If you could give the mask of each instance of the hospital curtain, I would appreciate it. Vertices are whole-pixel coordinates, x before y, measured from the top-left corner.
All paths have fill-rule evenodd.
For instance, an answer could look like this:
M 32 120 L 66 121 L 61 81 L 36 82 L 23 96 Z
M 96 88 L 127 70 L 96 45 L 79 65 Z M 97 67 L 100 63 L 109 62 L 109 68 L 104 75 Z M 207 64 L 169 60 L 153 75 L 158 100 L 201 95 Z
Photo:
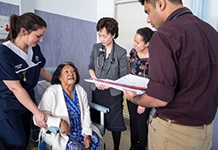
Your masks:
M 193 14 L 197 16 L 203 20 L 205 20 L 205 12 L 206 4 L 206 0 L 193 0 L 192 5 L 192 10 Z

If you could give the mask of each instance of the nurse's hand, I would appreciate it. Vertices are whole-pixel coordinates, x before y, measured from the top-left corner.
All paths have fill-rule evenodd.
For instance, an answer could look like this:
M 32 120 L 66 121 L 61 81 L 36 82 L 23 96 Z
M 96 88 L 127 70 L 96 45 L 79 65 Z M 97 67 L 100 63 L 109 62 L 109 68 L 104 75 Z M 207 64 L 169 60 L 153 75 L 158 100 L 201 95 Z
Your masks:
M 47 123 L 46 125 L 47 120 L 47 116 L 39 110 L 38 112 L 34 114 L 34 119 L 38 127 L 39 126 L 41 128 L 47 128 Z

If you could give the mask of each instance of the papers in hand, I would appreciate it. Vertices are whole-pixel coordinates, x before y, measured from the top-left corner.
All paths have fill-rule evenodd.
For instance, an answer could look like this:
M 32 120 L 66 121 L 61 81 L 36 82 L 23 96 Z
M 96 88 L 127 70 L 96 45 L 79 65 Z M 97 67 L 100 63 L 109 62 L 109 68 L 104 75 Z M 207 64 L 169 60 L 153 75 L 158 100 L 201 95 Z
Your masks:
M 125 90 L 129 90 L 134 91 L 138 94 L 141 94 L 145 92 L 147 88 L 147 85 L 149 81 L 149 79 L 142 77 L 137 76 L 135 75 L 129 74 L 125 76 L 118 79 L 114 81 L 115 80 L 105 79 L 85 79 L 85 81 L 93 83 L 106 85 L 112 88 L 113 88 L 124 91 Z

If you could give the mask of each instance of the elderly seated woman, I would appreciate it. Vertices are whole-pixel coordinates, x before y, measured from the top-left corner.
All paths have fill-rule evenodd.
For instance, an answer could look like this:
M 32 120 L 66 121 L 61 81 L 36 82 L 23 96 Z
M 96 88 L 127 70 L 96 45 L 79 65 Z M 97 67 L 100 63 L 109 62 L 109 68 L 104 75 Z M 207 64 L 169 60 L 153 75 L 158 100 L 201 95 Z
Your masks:
M 53 75 L 51 83 L 52 85 L 45 91 L 39 104 L 39 108 L 47 115 L 47 123 L 48 127 L 55 127 L 60 128 L 60 132 L 55 135 L 51 135 L 46 129 L 41 129 L 41 134 L 43 139 L 47 144 L 52 146 L 52 149 L 65 150 L 82 150 L 87 149 L 92 150 L 96 150 L 100 149 L 100 138 L 101 136 L 97 128 L 93 126 L 90 117 L 90 113 L 86 91 L 78 84 L 80 78 L 77 69 L 73 63 L 69 62 L 59 65 L 55 71 Z

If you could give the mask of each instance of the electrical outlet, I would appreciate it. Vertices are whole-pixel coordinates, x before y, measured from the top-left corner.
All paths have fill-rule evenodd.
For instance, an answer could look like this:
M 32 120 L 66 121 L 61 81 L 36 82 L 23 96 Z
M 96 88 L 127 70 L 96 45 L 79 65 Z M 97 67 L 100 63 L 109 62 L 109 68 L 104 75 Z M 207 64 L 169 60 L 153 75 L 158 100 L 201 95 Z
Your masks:
M 0 14 L 0 39 L 5 39 L 6 38 L 8 34 L 10 29 L 9 24 L 9 17 L 5 16 L 1 16 Z

